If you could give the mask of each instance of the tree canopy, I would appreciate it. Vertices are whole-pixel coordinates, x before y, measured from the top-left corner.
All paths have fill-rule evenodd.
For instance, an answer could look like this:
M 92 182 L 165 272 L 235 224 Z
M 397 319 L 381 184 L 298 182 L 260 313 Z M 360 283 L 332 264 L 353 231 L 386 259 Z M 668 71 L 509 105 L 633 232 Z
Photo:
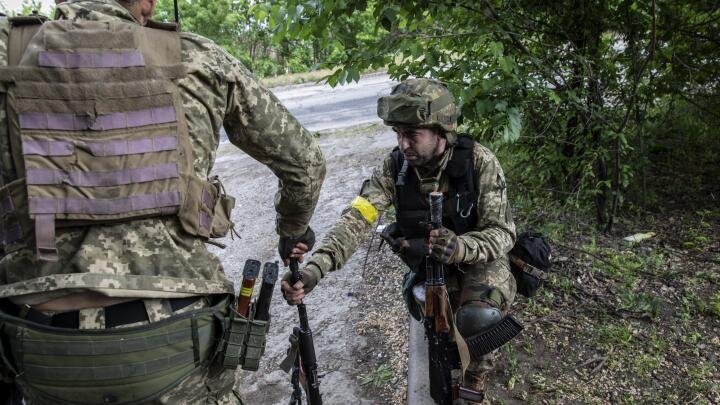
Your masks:
M 393 78 L 402 79 L 412 76 L 435 77 L 449 84 L 462 105 L 462 119 L 466 130 L 501 147 L 512 147 L 523 180 L 575 201 L 593 200 L 598 224 L 609 231 L 627 190 L 642 187 L 639 180 L 663 129 L 662 120 L 684 109 L 711 127 L 717 122 L 720 14 L 718 2 L 698 1 L 613 0 L 517 1 L 410 0 L 370 1 L 333 0 L 289 0 L 283 4 L 269 3 L 256 6 L 256 16 L 265 17 L 277 40 L 300 39 L 318 42 L 321 47 L 342 48 L 333 62 L 341 64 L 327 80 L 333 85 L 358 79 L 362 69 L 386 67 Z M 717 137 L 708 131 L 700 134 L 717 146 Z

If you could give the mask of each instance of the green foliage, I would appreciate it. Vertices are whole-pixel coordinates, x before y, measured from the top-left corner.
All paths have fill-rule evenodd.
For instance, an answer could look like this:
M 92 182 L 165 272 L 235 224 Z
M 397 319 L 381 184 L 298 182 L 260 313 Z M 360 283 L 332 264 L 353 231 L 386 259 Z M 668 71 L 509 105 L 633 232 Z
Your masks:
M 690 378 L 688 389 L 692 395 L 700 393 L 712 393 L 719 394 L 719 389 L 713 382 L 713 376 L 716 371 L 716 366 L 711 363 L 701 364 L 690 366 L 688 369 L 688 375 Z
M 716 293 L 711 296 L 709 300 L 708 313 L 717 318 L 720 318 L 720 291 L 719 289 Z
M 651 318 L 655 318 L 659 315 L 662 302 L 658 299 L 656 295 L 650 292 L 646 292 L 642 291 L 638 292 L 631 288 L 623 288 L 619 293 L 621 301 L 621 309 L 633 312 L 639 315 L 647 316 Z
M 662 362 L 665 358 L 668 345 L 664 338 L 655 330 L 653 330 L 649 339 L 643 342 L 642 349 L 638 354 L 632 357 L 632 367 L 634 372 L 642 377 L 648 377 L 661 367 Z
M 39 0 L 23 0 L 19 10 L 8 10 L 4 4 L 0 4 L 0 12 L 6 13 L 11 16 L 22 15 L 41 14 L 39 15 L 52 16 L 54 13 L 54 5 L 49 7 L 49 9 L 43 9 L 43 3 Z
M 518 354 L 513 345 L 504 345 L 503 348 L 507 356 L 508 362 L 508 371 L 510 375 L 506 385 L 508 390 L 513 390 L 516 384 L 520 378 L 519 369 L 519 359 Z
M 391 368 L 387 364 L 382 364 L 375 369 L 368 373 L 364 374 L 359 377 L 360 383 L 362 385 L 368 385 L 370 384 L 375 387 L 381 387 L 391 382 L 393 378 L 393 373 Z
M 618 324 L 604 324 L 596 328 L 596 337 L 600 346 L 608 350 L 611 348 L 620 349 L 628 349 L 632 347 L 634 338 L 631 326 L 628 322 L 623 321 Z
M 261 7 L 277 40 L 299 39 L 316 41 L 322 49 L 332 49 L 327 59 L 339 67 L 327 79 L 333 85 L 357 80 L 360 71 L 387 66 L 392 78 L 404 79 L 410 76 L 431 76 L 447 82 L 462 105 L 462 127 L 495 148 L 509 148 L 516 157 L 510 178 L 544 194 L 547 189 L 562 200 L 570 198 L 580 204 L 594 203 L 598 225 L 609 231 L 628 191 L 644 188 L 645 170 L 651 165 L 653 138 L 662 129 L 663 116 L 680 114 L 680 109 L 711 112 L 717 111 L 717 99 L 719 11 L 717 5 L 679 1 L 657 2 L 653 0 L 588 2 L 567 1 L 551 2 L 540 1 L 392 0 L 381 2 L 365 0 L 290 0 L 281 4 L 269 2 Z M 681 140 L 687 128 L 698 127 L 701 139 L 713 133 L 708 118 L 701 118 L 702 125 L 687 120 L 673 124 L 680 131 L 672 136 Z M 644 198 L 645 191 L 629 193 Z

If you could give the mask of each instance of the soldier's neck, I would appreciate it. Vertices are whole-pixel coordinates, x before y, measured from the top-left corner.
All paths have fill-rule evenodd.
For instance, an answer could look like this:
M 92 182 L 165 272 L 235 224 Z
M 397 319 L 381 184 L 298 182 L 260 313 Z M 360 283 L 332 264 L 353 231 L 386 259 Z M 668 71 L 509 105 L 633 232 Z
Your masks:
M 445 169 L 450 158 L 452 154 L 452 148 L 447 148 L 440 154 L 436 156 L 423 166 L 417 167 L 417 171 L 421 178 L 424 178 L 432 176 L 436 176 Z

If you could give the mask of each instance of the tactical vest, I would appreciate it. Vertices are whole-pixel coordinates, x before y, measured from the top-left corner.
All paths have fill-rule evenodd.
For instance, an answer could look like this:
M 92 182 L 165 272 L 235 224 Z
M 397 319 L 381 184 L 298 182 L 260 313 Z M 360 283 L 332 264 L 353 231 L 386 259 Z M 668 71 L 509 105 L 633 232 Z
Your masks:
M 444 193 L 443 208 L 443 225 L 457 234 L 462 234 L 474 228 L 477 223 L 477 209 L 476 204 L 478 196 L 474 166 L 473 150 L 475 143 L 473 139 L 466 135 L 460 135 L 454 148 L 452 157 L 447 164 L 445 171 L 449 179 L 449 190 Z M 395 148 L 391 154 L 393 161 L 396 180 L 395 188 L 396 192 L 395 203 L 397 223 L 404 237 L 410 239 L 427 237 L 427 228 L 421 223 L 429 221 L 429 207 L 428 196 L 421 193 L 420 182 L 414 170 L 411 170 L 399 149 Z
M 15 180 L 0 188 L 0 246 L 5 253 L 33 243 L 33 233 L 39 259 L 58 260 L 55 238 L 55 227 L 99 225 L 158 216 L 177 216 L 185 232 L 203 238 L 224 236 L 232 225 L 228 218 L 235 199 L 225 195 L 218 182 L 199 179 L 194 173 L 189 135 L 179 88 L 175 82 L 186 74 L 181 61 L 180 34 L 174 30 L 149 28 L 123 21 L 102 22 L 59 20 L 28 28 L 27 20 L 12 25 L 9 43 L 9 67 L 0 69 L 0 93 L 6 93 L 9 131 L 9 146 Z

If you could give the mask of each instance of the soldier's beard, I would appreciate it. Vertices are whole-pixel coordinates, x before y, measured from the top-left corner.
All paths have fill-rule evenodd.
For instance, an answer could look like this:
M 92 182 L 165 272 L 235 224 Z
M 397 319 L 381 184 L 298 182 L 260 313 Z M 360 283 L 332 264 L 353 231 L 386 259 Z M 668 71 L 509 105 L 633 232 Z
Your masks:
M 419 169 L 432 169 L 438 165 L 444 155 L 445 149 L 440 147 L 440 137 L 436 137 L 434 146 L 428 151 L 424 153 L 408 147 L 403 153 L 404 156 L 410 165 Z

